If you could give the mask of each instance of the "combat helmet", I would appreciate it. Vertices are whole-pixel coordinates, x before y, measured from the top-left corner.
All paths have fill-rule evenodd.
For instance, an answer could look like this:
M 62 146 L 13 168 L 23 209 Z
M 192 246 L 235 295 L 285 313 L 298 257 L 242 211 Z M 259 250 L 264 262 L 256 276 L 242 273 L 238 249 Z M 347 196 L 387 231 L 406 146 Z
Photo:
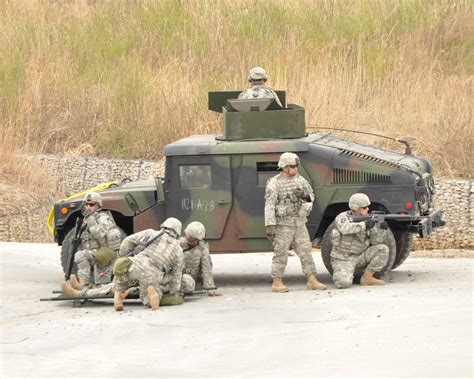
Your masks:
M 165 220 L 160 226 L 160 227 L 165 229 L 165 231 L 169 232 L 171 231 L 174 237 L 177 238 L 181 235 L 182 225 L 182 224 L 178 219 L 171 217 Z
M 85 201 L 88 202 L 93 202 L 98 204 L 100 208 L 103 204 L 101 195 L 99 193 L 95 192 L 90 192 L 86 194 Z
M 286 153 L 281 154 L 278 164 L 279 169 L 286 167 L 284 166 L 293 165 L 299 165 L 299 159 L 297 155 L 293 153 L 289 152 L 284 152 Z
M 248 80 L 250 82 L 254 80 L 262 80 L 266 81 L 267 79 L 267 75 L 265 70 L 261 67 L 254 67 L 249 71 Z
M 197 221 L 193 221 L 195 222 L 192 222 L 186 227 L 184 232 L 187 237 L 191 237 L 196 239 L 199 240 L 203 240 L 205 235 L 205 228 L 203 224 Z
M 352 210 L 356 210 L 360 208 L 367 207 L 371 204 L 369 197 L 365 194 L 361 193 L 356 193 L 351 196 L 349 200 L 349 208 Z

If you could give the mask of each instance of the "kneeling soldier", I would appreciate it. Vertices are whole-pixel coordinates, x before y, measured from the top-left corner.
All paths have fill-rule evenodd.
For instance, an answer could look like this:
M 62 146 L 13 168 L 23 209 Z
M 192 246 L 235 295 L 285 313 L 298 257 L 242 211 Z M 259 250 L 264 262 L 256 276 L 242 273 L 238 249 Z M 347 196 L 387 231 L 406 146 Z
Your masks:
M 194 290 L 194 286 L 191 288 L 188 283 L 192 283 L 189 279 L 188 281 L 183 280 L 189 275 L 197 285 L 205 289 L 215 288 L 212 272 L 212 262 L 208 244 L 204 241 L 205 233 L 205 226 L 201 223 L 196 221 L 191 223 L 184 229 L 185 236 L 180 238 L 180 243 L 183 250 L 185 266 L 182 285 L 184 293 L 186 292 Z M 208 296 L 220 296 L 223 294 L 213 291 L 208 291 Z
M 161 299 L 163 295 L 161 287 L 169 282 L 170 295 L 179 295 L 184 264 L 183 253 L 179 240 L 182 226 L 180 221 L 175 218 L 169 218 L 161 224 L 160 231 L 149 229 L 131 235 L 124 239 L 119 252 L 120 258 L 115 262 L 113 270 L 115 276 L 114 308 L 118 311 L 123 310 L 123 299 L 126 295 L 126 290 L 130 281 L 138 281 L 140 297 L 143 304 L 149 306 L 154 310 L 159 308 Z M 128 256 L 138 248 L 140 250 L 137 255 Z
M 331 263 L 333 270 L 333 281 L 338 288 L 347 288 L 351 286 L 353 281 L 354 272 L 356 268 L 366 268 L 360 281 L 360 285 L 384 285 L 385 281 L 374 278 L 374 274 L 380 271 L 386 266 L 389 256 L 389 247 L 384 242 L 388 225 L 385 221 L 376 225 L 375 221 L 371 219 L 361 222 L 352 222 L 350 218 L 351 215 L 363 216 L 368 214 L 370 202 L 369 197 L 362 193 L 355 193 L 349 200 L 349 207 L 351 210 L 340 213 L 335 220 L 335 226 L 331 233 L 332 240 Z

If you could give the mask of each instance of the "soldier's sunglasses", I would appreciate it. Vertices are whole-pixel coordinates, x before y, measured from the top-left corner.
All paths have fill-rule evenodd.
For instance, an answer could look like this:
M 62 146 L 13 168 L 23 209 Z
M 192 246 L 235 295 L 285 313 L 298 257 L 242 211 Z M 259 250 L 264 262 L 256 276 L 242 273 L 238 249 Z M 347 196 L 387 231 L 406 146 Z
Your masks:
M 86 206 L 91 206 L 92 207 L 96 205 L 96 203 L 85 203 Z
M 367 207 L 361 207 L 361 209 L 369 209 L 369 206 L 365 206 Z
M 294 168 L 298 168 L 298 165 L 288 165 L 288 167 L 294 169 Z

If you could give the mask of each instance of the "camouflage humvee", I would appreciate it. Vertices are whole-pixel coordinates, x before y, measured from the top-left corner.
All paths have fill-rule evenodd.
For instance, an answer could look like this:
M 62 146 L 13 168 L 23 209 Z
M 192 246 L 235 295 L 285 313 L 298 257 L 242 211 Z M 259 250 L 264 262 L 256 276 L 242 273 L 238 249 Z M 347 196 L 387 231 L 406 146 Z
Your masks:
M 372 200 L 371 210 L 400 216 L 388 220 L 391 230 L 386 241 L 392 253 L 386 271 L 398 266 L 409 256 L 414 232 L 424 236 L 442 223 L 440 211 L 434 212 L 433 207 L 434 182 L 431 165 L 426 159 L 399 153 L 337 137 L 327 132 L 306 133 L 304 108 L 293 104 L 286 105 L 285 91 L 276 91 L 285 107 L 280 109 L 271 99 L 235 100 L 239 92 L 209 92 L 209 109 L 223 114 L 223 135 L 194 135 L 167 145 L 164 152 L 166 158 L 165 177 L 126 183 L 101 191 L 105 209 L 110 210 L 119 226 L 128 234 L 149 228 L 158 228 L 161 222 L 171 216 L 178 218 L 186 225 L 192 221 L 200 221 L 206 226 L 206 237 L 212 252 L 221 253 L 272 251 L 272 245 L 265 237 L 264 214 L 264 193 L 267 180 L 278 173 L 277 162 L 282 152 L 295 152 L 301 159 L 299 172 L 312 184 L 316 197 L 313 210 L 308 219 L 307 228 L 315 246 L 321 244 L 323 260 L 327 268 L 331 271 L 329 255 L 331 247 L 329 235 L 336 214 L 348 209 L 348 199 L 355 192 L 365 192 Z M 64 265 L 76 218 L 81 216 L 82 197 L 77 198 L 56 203 L 54 207 L 55 240 L 63 246 L 62 259 Z

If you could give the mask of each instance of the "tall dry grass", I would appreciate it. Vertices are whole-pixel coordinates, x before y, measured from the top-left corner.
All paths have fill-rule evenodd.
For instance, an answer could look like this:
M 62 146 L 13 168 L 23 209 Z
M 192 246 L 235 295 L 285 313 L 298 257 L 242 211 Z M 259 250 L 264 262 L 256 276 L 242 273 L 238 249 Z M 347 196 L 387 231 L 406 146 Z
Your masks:
M 207 91 L 245 88 L 248 68 L 257 65 L 265 67 L 270 75 L 269 85 L 288 91 L 288 101 L 306 106 L 307 125 L 355 129 L 407 138 L 415 145 L 415 153 L 431 159 L 438 176 L 473 178 L 473 130 L 474 16 L 472 0 L 421 0 L 315 1 L 305 0 L 175 1 L 0 1 L 0 122 L 2 126 L 2 150 L 7 153 L 16 150 L 27 152 L 65 153 L 82 144 L 92 144 L 93 154 L 111 157 L 159 159 L 165 144 L 188 134 L 220 133 L 219 116 L 207 111 Z

